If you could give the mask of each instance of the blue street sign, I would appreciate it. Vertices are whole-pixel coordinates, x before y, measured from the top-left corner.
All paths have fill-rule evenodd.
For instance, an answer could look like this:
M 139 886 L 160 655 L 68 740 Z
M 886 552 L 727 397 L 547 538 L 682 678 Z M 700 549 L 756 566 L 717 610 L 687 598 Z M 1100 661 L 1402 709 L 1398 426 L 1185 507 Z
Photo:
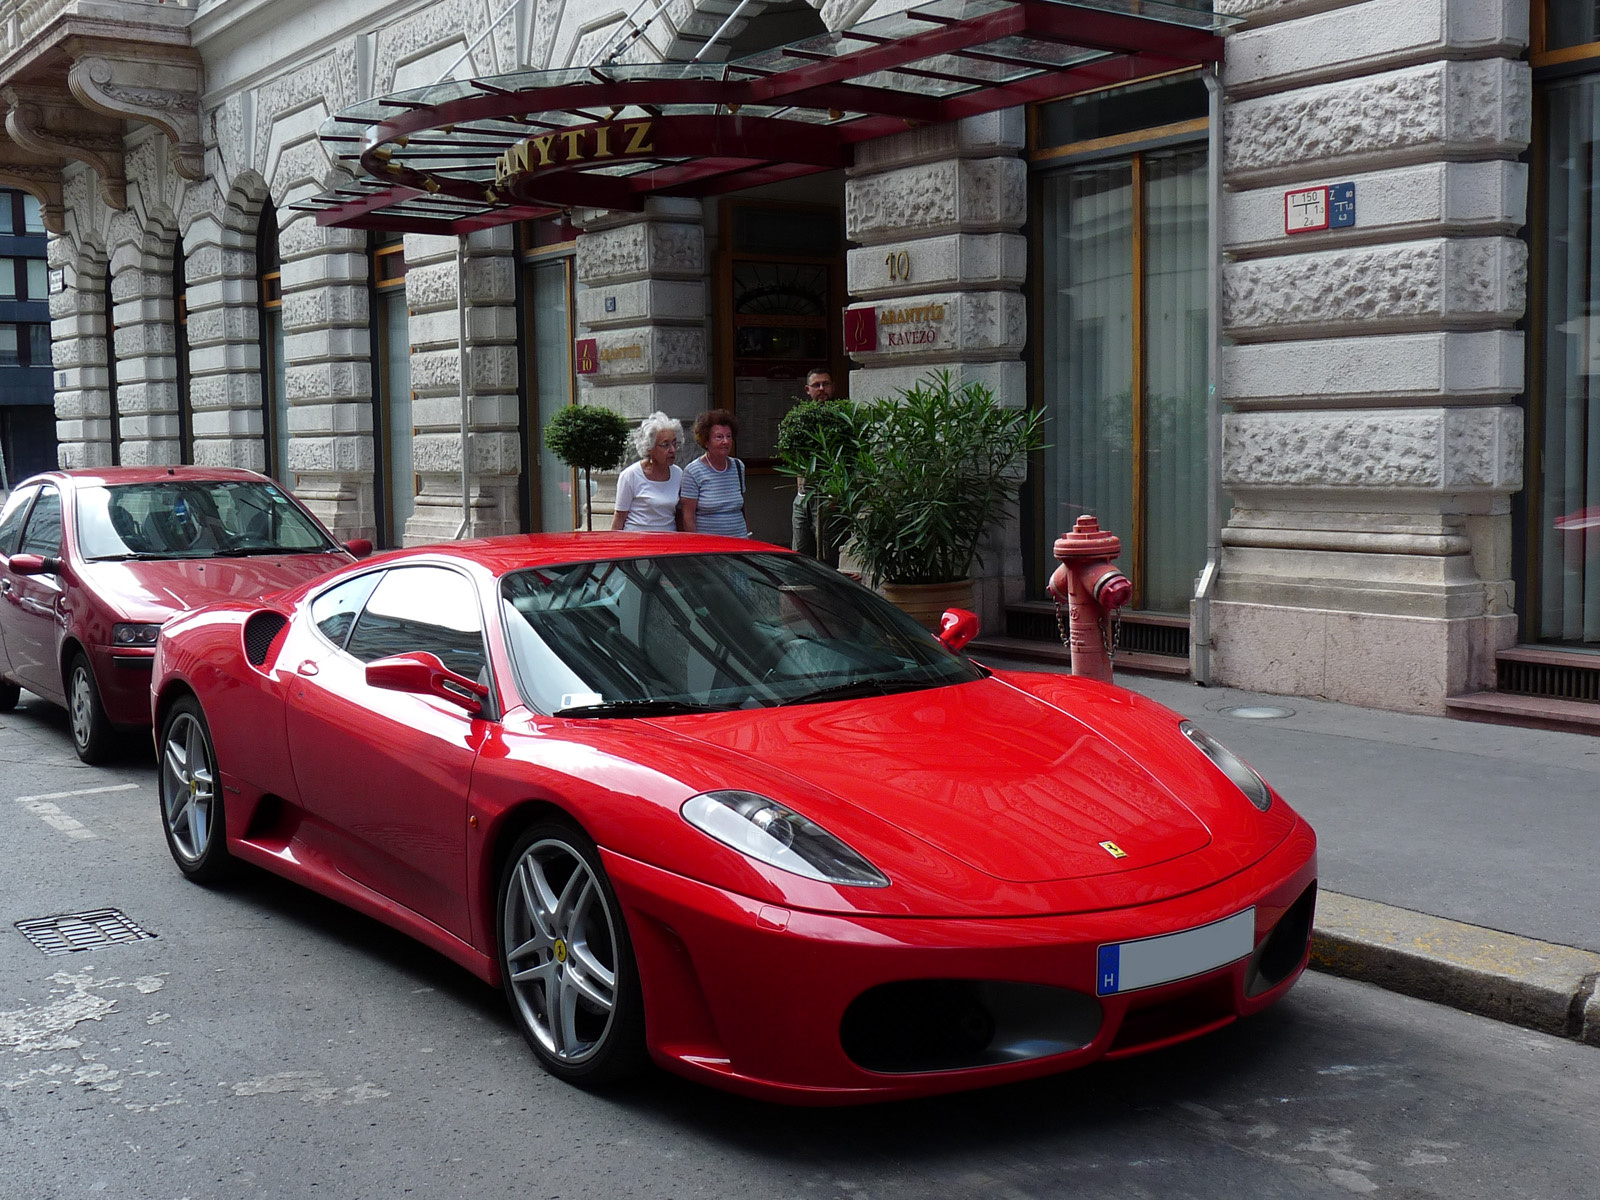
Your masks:
M 1353 181 L 1332 185 L 1329 189 L 1329 229 L 1353 227 L 1356 223 L 1355 185 Z

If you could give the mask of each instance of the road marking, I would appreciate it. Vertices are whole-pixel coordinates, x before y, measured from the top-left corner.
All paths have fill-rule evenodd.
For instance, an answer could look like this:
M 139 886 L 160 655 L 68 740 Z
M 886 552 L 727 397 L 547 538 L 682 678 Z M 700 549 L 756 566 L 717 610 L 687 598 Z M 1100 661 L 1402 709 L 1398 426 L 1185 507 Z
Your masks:
M 62 798 L 134 790 L 141 786 L 134 783 L 17 797 L 15 803 L 38 816 L 48 825 L 76 840 L 94 839 L 97 835 L 74 818 L 66 814 L 56 805 L 48 801 Z

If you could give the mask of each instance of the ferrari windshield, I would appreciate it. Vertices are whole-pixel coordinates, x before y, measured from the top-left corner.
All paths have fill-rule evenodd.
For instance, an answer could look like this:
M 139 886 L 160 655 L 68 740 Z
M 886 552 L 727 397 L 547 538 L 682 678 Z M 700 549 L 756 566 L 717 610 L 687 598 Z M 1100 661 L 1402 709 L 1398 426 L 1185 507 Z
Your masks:
M 679 555 L 570 564 L 517 571 L 501 580 L 507 638 L 525 700 L 538 711 L 569 716 L 643 716 L 812 702 L 966 682 L 981 677 L 980 670 L 948 650 L 923 628 L 869 590 L 808 559 L 789 554 Z
M 336 548 L 323 531 L 280 489 L 268 483 L 245 480 L 176 480 L 80 488 L 77 494 L 78 545 L 85 560 L 197 558 L 327 552 Z

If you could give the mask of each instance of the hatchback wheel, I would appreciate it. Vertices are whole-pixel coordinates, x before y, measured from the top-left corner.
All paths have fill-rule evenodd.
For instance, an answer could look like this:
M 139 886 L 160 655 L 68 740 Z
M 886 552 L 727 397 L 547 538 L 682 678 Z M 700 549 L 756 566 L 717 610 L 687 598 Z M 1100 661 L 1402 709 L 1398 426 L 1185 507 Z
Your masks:
M 160 743 L 160 804 L 166 840 L 175 862 L 187 877 L 200 883 L 215 882 L 228 874 L 234 863 L 226 848 L 225 815 L 218 784 L 213 743 L 199 703 L 187 697 L 175 703 L 164 721 Z
M 67 676 L 67 702 L 74 745 L 79 758 L 87 764 L 98 765 L 111 757 L 116 747 L 116 733 L 106 715 L 92 669 L 86 656 L 80 651 L 72 657 Z
M 500 881 L 498 931 L 500 961 L 507 997 L 523 1032 L 545 1069 L 564 1080 L 589 1085 L 609 1082 L 637 1072 L 645 1065 L 642 1002 L 634 957 L 621 911 L 592 842 L 572 825 L 555 821 L 530 828 L 517 840 Z

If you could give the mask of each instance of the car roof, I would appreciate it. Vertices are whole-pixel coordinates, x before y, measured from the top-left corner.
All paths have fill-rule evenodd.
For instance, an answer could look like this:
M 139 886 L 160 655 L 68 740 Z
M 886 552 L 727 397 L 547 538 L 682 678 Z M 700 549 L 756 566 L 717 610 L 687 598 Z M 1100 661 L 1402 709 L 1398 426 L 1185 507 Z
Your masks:
M 80 468 L 43 472 L 19 483 L 17 487 L 49 481 L 92 486 L 187 481 L 191 482 L 226 481 L 273 482 L 264 476 L 244 468 L 148 465 L 146 466 Z
M 607 532 L 592 532 L 519 534 L 418 546 L 389 552 L 366 562 L 392 564 L 439 555 L 474 563 L 498 576 L 521 568 L 610 559 L 661 557 L 667 555 L 761 552 L 791 553 L 787 548 L 752 540 L 696 534 Z

